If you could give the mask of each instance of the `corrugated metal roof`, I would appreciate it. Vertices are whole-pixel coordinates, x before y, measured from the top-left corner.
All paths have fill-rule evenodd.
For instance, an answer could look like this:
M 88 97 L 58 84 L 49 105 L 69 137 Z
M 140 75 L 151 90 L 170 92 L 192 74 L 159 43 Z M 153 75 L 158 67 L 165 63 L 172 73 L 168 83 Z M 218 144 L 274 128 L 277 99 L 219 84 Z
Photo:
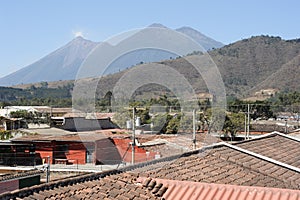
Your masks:
M 241 186 L 224 184 L 217 184 L 197 182 L 185 181 L 181 181 L 162 179 L 151 179 L 151 181 L 147 178 L 139 177 L 138 180 L 146 186 L 155 184 L 157 185 L 161 184 L 169 189 L 164 193 L 163 198 L 173 200 L 196 200 L 200 199 L 211 200 L 268 200 L 274 199 L 279 200 L 296 200 L 300 199 L 300 190 L 295 190 L 275 188 Z

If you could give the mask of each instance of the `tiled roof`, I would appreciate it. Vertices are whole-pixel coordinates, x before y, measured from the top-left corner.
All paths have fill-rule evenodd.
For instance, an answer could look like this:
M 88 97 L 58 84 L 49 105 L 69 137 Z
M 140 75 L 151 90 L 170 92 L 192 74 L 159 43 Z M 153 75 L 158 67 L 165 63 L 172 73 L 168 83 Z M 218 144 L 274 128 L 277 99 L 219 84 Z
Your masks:
M 148 186 L 146 187 L 137 181 L 137 176 L 133 174 L 124 173 L 116 175 L 111 175 L 98 179 L 89 181 L 85 181 L 81 183 L 74 183 L 70 185 L 64 185 L 58 181 L 57 184 L 44 184 L 43 189 L 38 191 L 38 186 L 33 187 L 31 191 L 27 195 L 25 190 L 23 194 L 21 189 L 17 196 L 21 199 L 28 200 L 38 199 L 36 200 L 45 199 L 62 199 L 66 200 L 81 199 L 99 199 L 103 200 L 114 199 L 126 200 L 133 199 L 131 200 L 140 199 L 147 199 L 152 200 L 161 199 L 161 197 L 167 189 L 167 188 L 155 186 L 155 187 Z
M 1 196 L 12 198 L 18 197 L 26 199 L 121 199 L 161 199 L 161 197 L 174 200 L 174 193 L 177 199 L 182 194 L 182 199 L 191 199 L 189 198 L 183 198 L 185 195 L 192 194 L 194 189 L 196 195 L 200 195 L 198 199 L 203 195 L 203 199 L 229 199 L 245 199 L 249 198 L 256 199 L 299 199 L 299 191 L 291 191 L 300 189 L 300 169 L 283 162 L 285 160 L 277 161 L 277 157 L 270 158 L 271 154 L 260 155 L 254 152 L 248 150 L 242 149 L 240 145 L 245 144 L 251 144 L 251 141 L 232 145 L 224 143 L 215 144 L 197 150 L 158 159 L 147 162 L 125 167 L 119 170 L 115 170 L 89 175 L 74 178 L 55 183 L 51 183 L 20 190 Z M 253 140 L 252 142 L 263 140 L 270 142 L 269 139 L 273 137 L 280 141 L 287 142 L 285 136 L 278 134 L 270 134 L 265 137 Z M 286 151 L 291 151 L 296 145 L 292 143 L 292 145 L 287 147 Z M 255 145 L 265 145 L 266 141 Z
M 193 145 L 192 141 L 193 137 L 191 133 L 187 134 L 169 135 L 141 135 L 137 136 L 138 140 L 141 144 L 144 149 L 148 151 L 155 152 L 159 152 L 159 154 L 163 157 L 170 156 L 176 154 L 178 154 L 192 150 L 193 150 Z M 196 136 L 196 148 L 198 148 L 219 142 L 221 142 L 221 140 L 209 134 L 205 133 L 197 133 Z M 156 142 L 157 144 L 154 143 Z
M 5 174 L 0 176 L 0 182 L 3 181 L 5 181 L 18 178 L 23 177 L 31 176 L 43 173 L 41 170 L 31 170 L 27 171 L 19 172 L 15 173 L 11 174 L 12 173 L 8 174 Z
M 210 183 L 227 184 L 250 186 L 256 186 L 295 189 L 300 189 L 300 174 L 294 171 L 245 153 L 239 151 L 223 145 L 221 146 L 216 146 L 211 149 L 208 149 L 204 151 L 189 153 L 183 155 L 164 163 L 159 163 L 134 169 L 133 172 L 139 173 L 143 176 L 148 176 L 154 178 L 160 178 L 184 181 L 189 181 Z
M 286 135 L 275 132 L 265 136 L 263 136 L 259 138 L 235 144 L 237 146 L 242 148 L 259 154 L 273 159 L 287 164 L 291 165 L 295 167 L 300 168 L 300 161 L 299 157 L 300 153 L 300 140 L 295 138 L 295 139 L 292 138 Z
M 145 187 L 153 187 L 158 186 L 167 188 L 166 192 L 162 195 L 164 199 L 177 200 L 183 200 L 181 199 L 192 200 L 202 199 L 209 200 L 215 200 L 219 199 L 226 200 L 265 200 L 269 200 L 273 199 L 280 200 L 300 200 L 300 190 L 277 189 L 273 188 L 255 187 L 237 186 L 233 185 L 217 184 L 211 184 L 195 182 L 185 181 L 178 181 L 162 179 L 155 179 L 139 177 L 138 181 L 142 182 Z

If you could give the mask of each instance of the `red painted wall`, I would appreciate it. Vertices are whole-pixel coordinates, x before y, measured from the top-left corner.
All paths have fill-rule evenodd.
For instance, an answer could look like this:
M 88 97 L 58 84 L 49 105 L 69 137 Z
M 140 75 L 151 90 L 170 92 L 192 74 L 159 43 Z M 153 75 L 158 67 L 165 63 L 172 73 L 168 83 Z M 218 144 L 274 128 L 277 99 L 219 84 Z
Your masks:
M 67 158 L 69 163 L 78 164 L 85 164 L 86 162 L 86 148 L 84 144 L 82 143 L 69 143 L 69 151 L 65 154 L 66 156 L 66 160 Z
M 44 159 L 44 162 L 47 163 L 48 161 L 48 156 L 50 156 L 50 163 L 53 164 L 54 162 L 53 158 L 53 154 L 54 144 L 52 143 L 48 143 L 50 142 L 45 143 L 37 142 L 36 144 L 35 142 L 36 148 L 36 155 L 39 155 L 42 160 Z
M 116 138 L 113 139 L 113 140 L 122 158 L 124 155 L 124 159 L 122 159 L 126 162 L 132 162 L 132 147 L 130 146 L 129 150 L 128 147 L 131 141 L 130 139 Z M 149 152 L 148 156 L 146 153 L 146 150 L 137 146 L 135 146 L 135 163 L 139 162 L 143 162 L 154 159 L 156 153 L 154 152 Z
M 40 150 L 36 150 L 36 153 L 38 153 L 43 161 L 44 161 L 44 165 L 45 164 L 48 162 L 47 158 L 48 160 L 48 156 L 50 156 L 50 163 L 52 164 L 54 163 L 53 158 L 53 151 L 46 151 Z

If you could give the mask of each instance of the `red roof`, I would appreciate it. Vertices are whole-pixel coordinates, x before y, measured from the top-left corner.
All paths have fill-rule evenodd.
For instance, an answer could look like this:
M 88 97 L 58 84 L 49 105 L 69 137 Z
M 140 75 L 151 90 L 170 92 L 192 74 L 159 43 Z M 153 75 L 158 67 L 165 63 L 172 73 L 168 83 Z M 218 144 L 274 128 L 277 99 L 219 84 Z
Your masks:
M 149 178 L 139 177 L 137 181 L 143 183 L 143 187 L 151 187 L 155 188 L 159 186 L 168 188 L 162 197 L 167 200 L 194 200 L 201 199 L 210 200 L 214 199 L 219 200 L 219 199 L 226 200 L 254 200 L 269 200 L 273 199 L 280 200 L 296 200 L 300 199 L 300 191 L 296 190 L 273 188 L 241 186 L 220 184 L 206 183 L 187 181 L 181 181 L 162 179 L 153 179 Z

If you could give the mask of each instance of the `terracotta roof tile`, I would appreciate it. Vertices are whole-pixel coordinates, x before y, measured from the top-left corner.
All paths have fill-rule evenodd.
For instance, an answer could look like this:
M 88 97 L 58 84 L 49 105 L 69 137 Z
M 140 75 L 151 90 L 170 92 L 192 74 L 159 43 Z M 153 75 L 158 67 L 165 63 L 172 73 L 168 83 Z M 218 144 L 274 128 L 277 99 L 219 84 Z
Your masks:
M 300 190 L 292 190 L 272 188 L 256 187 L 237 186 L 233 185 L 213 184 L 201 183 L 186 181 L 180 181 L 161 179 L 152 179 L 140 177 L 137 181 L 146 182 L 155 182 L 156 184 L 160 184 L 164 186 L 168 186 L 168 190 L 161 196 L 165 199 L 178 200 L 176 199 L 185 200 L 191 200 L 204 199 L 208 200 L 217 199 L 228 200 L 226 199 L 234 200 L 238 200 L 242 199 L 246 200 L 250 199 L 263 200 L 273 199 L 282 200 L 296 200 L 300 199 Z
M 266 137 L 262 137 L 257 139 L 246 141 L 235 144 L 237 146 L 242 148 L 259 154 L 273 159 L 293 166 L 296 167 L 300 168 L 300 162 L 299 158 L 300 150 L 300 142 L 278 134 L 274 133 Z
M 150 186 L 144 186 L 136 182 L 136 176 L 124 173 L 123 174 L 117 175 L 107 176 L 98 180 L 85 182 L 76 184 L 68 187 L 61 186 L 39 192 L 35 192 L 26 198 L 33 199 L 85 199 L 86 197 L 95 199 L 159 199 L 155 194 L 161 193 L 162 185 L 157 185 L 151 182 Z
M 300 173 L 288 167 L 273 162 L 269 160 L 242 150 L 235 146 L 229 145 L 223 143 L 199 150 L 186 153 L 176 156 L 154 160 L 149 162 L 123 168 L 122 171 L 115 171 L 105 172 L 95 180 L 82 182 L 80 177 L 54 185 L 45 187 L 45 185 L 43 190 L 35 189 L 31 191 L 33 194 L 27 194 L 21 197 L 44 199 L 83 199 L 87 197 L 90 199 L 159 199 L 163 197 L 167 199 L 227 199 L 247 199 L 256 198 L 261 199 L 268 197 L 267 199 L 274 199 L 278 193 L 278 199 L 284 198 L 285 193 L 289 195 L 287 199 L 292 198 L 299 199 L 299 191 L 292 191 L 295 189 L 300 190 Z M 257 144 L 254 145 L 249 142 L 244 142 L 236 145 L 247 144 L 258 151 Z M 263 152 L 271 153 L 269 146 L 262 142 L 260 143 L 267 149 Z M 285 138 L 279 138 L 277 142 L 286 142 Z M 285 188 L 285 190 L 275 188 Z M 261 187 L 270 187 L 268 188 L 259 188 Z M 293 197 L 292 194 L 298 194 Z
M 176 180 L 190 180 L 200 182 L 212 183 L 231 184 L 249 186 L 257 185 L 267 187 L 276 187 L 294 189 L 299 189 L 300 174 L 291 170 L 281 167 L 267 161 L 255 157 L 228 147 L 222 146 L 224 147 L 219 147 L 209 150 L 204 154 L 202 153 L 183 156 L 162 165 L 159 168 L 154 165 L 147 166 L 146 168 L 142 167 L 133 170 L 133 172 L 142 173 L 146 173 L 153 178 L 162 178 Z M 245 165 L 244 160 L 248 160 L 249 161 L 248 165 Z M 294 176 L 293 180 L 288 180 L 290 176 Z M 272 170 L 271 173 L 267 173 L 267 170 Z

